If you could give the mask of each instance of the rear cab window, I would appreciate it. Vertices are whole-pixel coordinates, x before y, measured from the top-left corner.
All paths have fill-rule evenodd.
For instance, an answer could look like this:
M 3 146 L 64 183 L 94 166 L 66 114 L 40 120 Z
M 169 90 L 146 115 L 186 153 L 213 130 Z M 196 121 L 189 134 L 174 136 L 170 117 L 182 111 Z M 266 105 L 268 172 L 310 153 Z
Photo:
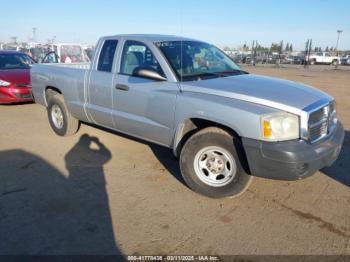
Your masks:
M 118 42 L 118 40 L 106 40 L 104 43 L 99 56 L 97 68 L 98 71 L 109 72 L 113 71 L 112 70 L 114 57 Z

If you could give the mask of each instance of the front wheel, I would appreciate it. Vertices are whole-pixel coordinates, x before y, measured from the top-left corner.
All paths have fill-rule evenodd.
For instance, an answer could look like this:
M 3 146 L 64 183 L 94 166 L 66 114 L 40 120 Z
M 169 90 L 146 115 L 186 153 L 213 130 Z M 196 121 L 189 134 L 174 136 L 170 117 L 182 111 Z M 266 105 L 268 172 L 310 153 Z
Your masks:
M 55 93 L 49 96 L 48 103 L 48 109 L 47 107 L 49 123 L 51 127 L 56 134 L 60 136 L 67 136 L 75 134 L 79 128 L 79 121 L 71 115 L 65 103 L 64 99 L 62 95 L 57 93 Z
M 252 180 L 252 176 L 248 175 L 241 164 L 239 155 L 243 152 L 237 152 L 235 145 L 235 137 L 229 133 L 222 129 L 214 127 L 209 127 L 198 132 L 188 139 L 181 152 L 180 159 L 180 167 L 183 178 L 189 187 L 196 192 L 206 196 L 214 198 L 231 197 L 236 197 L 243 193 L 249 186 Z

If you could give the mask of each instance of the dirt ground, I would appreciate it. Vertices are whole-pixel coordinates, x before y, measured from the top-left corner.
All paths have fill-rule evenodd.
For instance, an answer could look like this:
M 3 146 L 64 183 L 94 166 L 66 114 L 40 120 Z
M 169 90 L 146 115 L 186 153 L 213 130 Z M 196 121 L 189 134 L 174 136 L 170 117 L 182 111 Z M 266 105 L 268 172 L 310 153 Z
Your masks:
M 0 254 L 141 254 L 145 255 L 164 254 L 211 254 L 215 255 L 236 254 L 350 254 L 350 71 L 334 70 L 319 71 L 299 69 L 246 67 L 252 73 L 280 77 L 312 85 L 333 95 L 337 99 L 338 114 L 346 129 L 346 138 L 340 158 L 332 167 L 324 169 L 313 176 L 304 180 L 294 182 L 278 181 L 256 178 L 247 192 L 237 199 L 210 199 L 194 193 L 183 184 L 177 163 L 170 150 L 83 124 L 78 134 L 72 137 L 64 138 L 56 136 L 49 126 L 45 109 L 35 104 L 0 106 Z

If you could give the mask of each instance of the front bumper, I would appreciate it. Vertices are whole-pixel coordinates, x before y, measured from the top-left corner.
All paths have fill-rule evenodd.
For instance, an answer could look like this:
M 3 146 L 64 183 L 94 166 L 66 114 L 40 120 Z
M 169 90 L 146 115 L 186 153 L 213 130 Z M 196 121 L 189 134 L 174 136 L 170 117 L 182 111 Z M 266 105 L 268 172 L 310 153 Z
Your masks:
M 13 103 L 28 102 L 33 101 L 33 97 L 31 92 L 31 88 L 19 88 L 10 86 L 5 88 L 0 88 L 0 104 L 8 104 Z
M 252 175 L 260 177 L 283 180 L 295 180 L 307 177 L 312 175 L 318 170 L 323 168 L 323 167 L 332 165 L 339 155 L 344 139 L 344 129 L 339 120 L 337 126 L 333 133 L 326 138 L 316 143 L 312 144 L 303 140 L 298 140 L 282 142 L 268 142 L 255 140 L 246 138 L 242 138 L 243 145 L 245 150 L 250 170 Z

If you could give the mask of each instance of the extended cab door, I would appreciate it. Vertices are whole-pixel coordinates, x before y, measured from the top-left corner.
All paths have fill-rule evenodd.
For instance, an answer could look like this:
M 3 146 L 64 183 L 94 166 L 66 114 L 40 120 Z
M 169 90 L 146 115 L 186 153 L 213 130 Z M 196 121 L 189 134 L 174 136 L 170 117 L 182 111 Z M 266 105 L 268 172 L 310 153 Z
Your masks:
M 116 128 L 120 131 L 138 137 L 167 146 L 171 145 L 173 135 L 175 107 L 176 99 L 179 90 L 177 82 L 173 81 L 159 81 L 140 77 L 134 75 L 134 70 L 138 68 L 147 68 L 155 70 L 165 77 L 166 76 L 159 61 L 161 58 L 158 53 L 158 57 L 155 56 L 156 51 L 154 46 L 149 46 L 142 42 L 129 40 L 125 41 L 122 52 L 119 72 L 117 76 L 114 80 L 113 99 L 114 108 L 113 117 Z M 161 63 L 165 64 L 164 59 Z
M 327 63 L 332 63 L 332 58 L 330 54 L 331 53 L 324 53 L 325 57 L 324 55 L 324 61 L 322 62 Z
M 118 40 L 110 39 L 103 42 L 97 50 L 101 50 L 99 54 L 95 55 L 99 58 L 95 58 L 95 61 L 87 80 L 87 90 L 88 94 L 87 99 L 87 104 L 86 106 L 89 117 L 94 123 L 104 126 L 113 128 L 112 112 L 113 108 L 112 106 L 113 84 L 113 80 L 115 76 L 113 72 L 114 58 L 116 55 Z

